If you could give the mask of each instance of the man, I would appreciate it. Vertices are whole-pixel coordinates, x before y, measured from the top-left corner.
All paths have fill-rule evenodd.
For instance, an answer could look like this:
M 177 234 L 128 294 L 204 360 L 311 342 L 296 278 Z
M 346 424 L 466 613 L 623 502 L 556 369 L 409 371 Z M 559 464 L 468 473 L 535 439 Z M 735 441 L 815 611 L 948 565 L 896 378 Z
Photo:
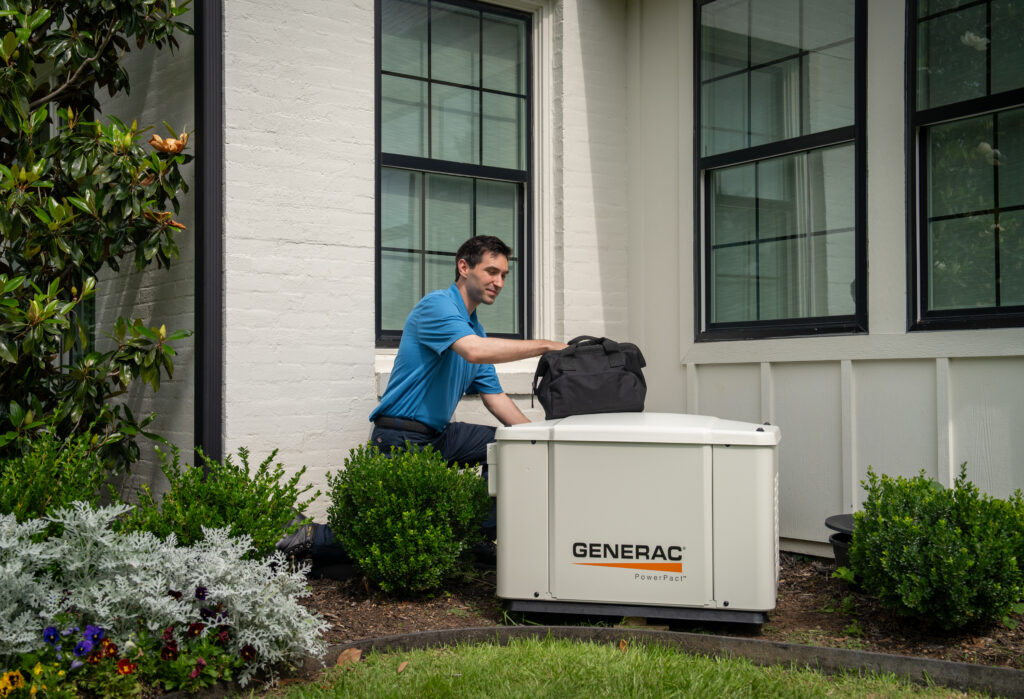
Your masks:
M 417 304 L 407 319 L 389 383 L 379 404 L 369 417 L 375 425 L 370 440 L 385 453 L 404 444 L 431 445 L 449 462 L 476 464 L 486 461 L 486 445 L 494 440 L 496 427 L 449 421 L 463 394 L 480 394 L 485 407 L 505 426 L 529 421 L 503 390 L 492 364 L 538 356 L 550 350 L 564 349 L 567 344 L 546 340 L 516 340 L 487 337 L 475 314 L 478 305 L 492 305 L 504 286 L 511 249 L 495 236 L 479 236 L 466 241 L 456 253 L 456 280 L 448 289 L 430 292 Z

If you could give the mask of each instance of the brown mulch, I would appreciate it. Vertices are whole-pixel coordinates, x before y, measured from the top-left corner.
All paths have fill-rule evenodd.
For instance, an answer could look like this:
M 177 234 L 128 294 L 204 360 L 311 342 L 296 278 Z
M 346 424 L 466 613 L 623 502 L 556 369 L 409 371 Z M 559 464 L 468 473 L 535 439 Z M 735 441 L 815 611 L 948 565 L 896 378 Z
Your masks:
M 671 622 L 671 630 L 698 631 L 776 641 L 861 650 L 1024 669 L 1024 615 L 1015 615 L 1016 629 L 1000 624 L 954 632 L 935 631 L 881 609 L 875 600 L 830 577 L 835 566 L 832 561 L 782 553 L 777 607 L 763 626 L 685 622 Z M 519 617 L 505 613 L 501 601 L 495 597 L 495 571 L 482 569 L 448 585 L 442 593 L 415 598 L 389 596 L 369 587 L 360 575 L 343 581 L 311 578 L 312 595 L 304 600 L 307 606 L 323 615 L 332 626 L 325 639 L 331 644 L 419 631 L 476 627 L 516 622 Z M 542 623 L 573 623 L 573 619 L 531 618 Z M 666 624 L 652 618 L 650 625 Z M 621 620 L 607 619 L 603 622 L 613 624 Z

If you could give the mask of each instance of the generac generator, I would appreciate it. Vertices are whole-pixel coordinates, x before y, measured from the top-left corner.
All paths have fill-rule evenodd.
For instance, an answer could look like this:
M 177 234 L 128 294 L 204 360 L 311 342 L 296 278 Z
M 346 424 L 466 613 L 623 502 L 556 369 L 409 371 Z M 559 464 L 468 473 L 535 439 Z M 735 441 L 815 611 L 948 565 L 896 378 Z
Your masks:
M 777 445 L 781 437 L 779 427 L 724 420 L 707 416 L 659 413 L 615 413 L 576 416 L 499 428 L 488 450 L 489 493 L 497 498 L 497 593 L 512 611 L 627 616 L 764 623 L 776 602 L 778 571 Z

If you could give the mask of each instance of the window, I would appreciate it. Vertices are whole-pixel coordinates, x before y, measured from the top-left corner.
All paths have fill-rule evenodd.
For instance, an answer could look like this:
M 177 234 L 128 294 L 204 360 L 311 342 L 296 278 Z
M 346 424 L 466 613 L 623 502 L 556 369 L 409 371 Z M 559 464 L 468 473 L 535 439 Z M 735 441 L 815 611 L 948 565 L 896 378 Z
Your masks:
M 913 277 L 909 323 L 912 330 L 1024 325 L 1024 69 L 1024 0 L 981 0 L 958 2 L 951 0 L 920 0 L 909 3 L 908 80 L 913 102 L 908 112 L 915 145 L 908 169 L 917 179 L 910 184 L 912 221 L 909 248 Z
M 531 139 L 530 28 L 529 15 L 498 7 L 454 0 L 378 0 L 377 11 L 377 136 L 378 140 L 377 183 L 376 333 L 379 346 L 396 346 L 407 314 L 427 291 L 450 286 L 455 276 L 454 254 L 461 243 L 473 235 L 495 235 L 514 248 L 505 288 L 493 306 L 481 306 L 477 314 L 490 335 L 524 338 L 528 321 L 525 303 L 528 262 Z
M 696 269 L 699 288 L 696 295 L 697 338 L 701 340 L 753 338 L 816 333 L 866 331 L 866 287 L 863 140 L 859 135 L 864 123 L 864 3 L 850 0 L 708 0 L 697 3 L 696 148 Z

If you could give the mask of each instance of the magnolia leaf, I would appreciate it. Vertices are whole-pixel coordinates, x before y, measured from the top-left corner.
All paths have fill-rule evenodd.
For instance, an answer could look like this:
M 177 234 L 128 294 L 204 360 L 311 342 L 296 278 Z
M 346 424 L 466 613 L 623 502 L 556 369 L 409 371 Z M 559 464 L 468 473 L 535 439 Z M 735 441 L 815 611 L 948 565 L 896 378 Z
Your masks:
M 622 652 L 626 652 L 628 649 L 628 645 L 626 640 L 625 639 L 621 639 L 618 645 L 618 649 Z
M 361 660 L 362 651 L 357 648 L 350 648 L 341 652 L 338 657 L 336 662 L 337 666 L 344 666 L 357 663 Z
M 406 668 L 408 665 L 408 661 L 404 661 L 398 666 L 397 673 L 399 674 L 403 672 Z
M 12 342 L 7 339 L 0 339 L 0 358 L 10 363 L 16 363 L 18 359 L 18 347 L 16 342 Z

